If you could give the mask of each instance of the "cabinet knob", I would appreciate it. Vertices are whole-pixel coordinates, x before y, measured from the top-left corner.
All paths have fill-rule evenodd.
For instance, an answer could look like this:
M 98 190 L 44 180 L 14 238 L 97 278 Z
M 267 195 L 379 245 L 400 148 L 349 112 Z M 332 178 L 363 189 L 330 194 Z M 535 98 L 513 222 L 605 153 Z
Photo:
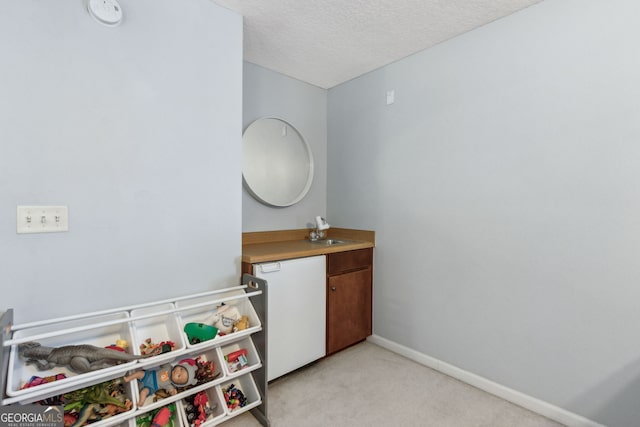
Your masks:
M 336 287 L 331 287 L 331 291 L 336 291 Z

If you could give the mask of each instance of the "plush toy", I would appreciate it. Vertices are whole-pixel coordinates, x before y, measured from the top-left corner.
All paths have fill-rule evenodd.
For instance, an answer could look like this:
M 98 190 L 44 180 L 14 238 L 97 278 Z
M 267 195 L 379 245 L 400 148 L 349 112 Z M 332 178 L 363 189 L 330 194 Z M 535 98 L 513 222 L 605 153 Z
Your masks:
M 225 334 L 233 332 L 234 325 L 240 320 L 242 316 L 236 306 L 223 304 L 218 307 L 211 317 L 203 323 L 210 324 L 217 328 L 221 333 Z
M 171 396 L 177 393 L 176 387 L 183 387 L 189 385 L 196 385 L 197 381 L 196 376 L 197 366 L 194 359 L 184 359 L 174 365 L 168 364 L 163 365 L 151 370 L 143 370 L 137 371 L 127 376 L 123 377 L 124 382 L 128 382 L 135 379 L 139 381 L 140 390 L 138 402 L 138 406 L 142 406 L 148 396 L 161 389 L 168 391 Z
M 249 322 L 248 317 L 243 315 L 240 320 L 235 323 L 234 327 L 234 331 L 239 331 L 247 329 L 249 326 Z

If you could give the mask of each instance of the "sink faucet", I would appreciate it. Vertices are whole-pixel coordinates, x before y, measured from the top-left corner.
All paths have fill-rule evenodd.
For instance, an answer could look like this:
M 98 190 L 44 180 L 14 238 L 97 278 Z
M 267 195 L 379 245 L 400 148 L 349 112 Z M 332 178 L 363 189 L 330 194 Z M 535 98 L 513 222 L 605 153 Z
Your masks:
M 330 226 L 325 219 L 319 216 L 318 215 L 315 219 L 316 223 L 316 228 L 310 232 L 310 239 L 311 241 L 315 241 L 324 237 L 324 230 L 326 230 L 330 228 Z

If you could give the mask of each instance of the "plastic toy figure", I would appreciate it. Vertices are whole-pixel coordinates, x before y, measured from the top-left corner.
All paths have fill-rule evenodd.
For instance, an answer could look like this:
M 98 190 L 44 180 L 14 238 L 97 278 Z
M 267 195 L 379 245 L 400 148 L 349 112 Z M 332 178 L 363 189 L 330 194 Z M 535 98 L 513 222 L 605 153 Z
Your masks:
M 194 395 L 185 398 L 185 404 L 184 408 L 187 418 L 190 427 L 198 427 L 205 422 L 206 422 L 208 417 L 212 414 L 217 407 L 217 402 L 210 402 L 207 394 L 204 390 Z
M 151 427 L 163 427 L 168 424 L 172 416 L 170 409 L 167 407 L 163 407 L 157 412 L 152 421 Z
M 182 387 L 190 385 L 194 385 L 198 382 L 196 376 L 197 366 L 195 360 L 191 359 L 184 359 L 174 365 L 168 364 L 162 365 L 151 370 L 143 370 L 137 371 L 122 378 L 126 383 L 136 378 L 139 382 L 140 390 L 138 402 L 138 406 L 142 406 L 148 396 L 161 389 L 166 390 L 171 396 L 177 393 L 176 387 Z

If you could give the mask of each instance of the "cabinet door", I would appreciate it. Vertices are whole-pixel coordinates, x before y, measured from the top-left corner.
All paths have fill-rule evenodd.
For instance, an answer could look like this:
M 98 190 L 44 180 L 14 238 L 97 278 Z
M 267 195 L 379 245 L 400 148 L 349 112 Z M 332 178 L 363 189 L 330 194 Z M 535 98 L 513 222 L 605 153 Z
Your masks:
M 362 340 L 372 333 L 372 318 L 371 314 L 372 300 L 372 268 L 365 269 L 328 277 L 327 294 L 328 307 L 327 338 L 327 354 L 333 353 Z

